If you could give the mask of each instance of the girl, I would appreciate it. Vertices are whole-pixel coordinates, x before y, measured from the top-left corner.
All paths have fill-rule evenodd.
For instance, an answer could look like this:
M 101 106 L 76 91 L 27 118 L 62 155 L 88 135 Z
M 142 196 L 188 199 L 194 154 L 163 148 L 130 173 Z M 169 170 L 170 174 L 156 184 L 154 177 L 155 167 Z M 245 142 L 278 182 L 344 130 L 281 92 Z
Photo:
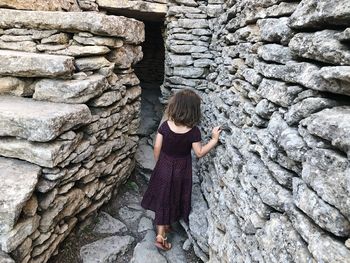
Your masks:
M 157 233 L 155 245 L 160 249 L 167 250 L 171 249 L 171 243 L 167 242 L 166 233 L 170 231 L 170 224 L 182 218 L 188 224 L 191 205 L 192 177 L 191 148 L 197 157 L 201 157 L 208 153 L 218 142 L 220 131 L 219 127 L 215 127 L 212 131 L 212 139 L 204 146 L 201 145 L 201 136 L 200 131 L 196 125 L 199 123 L 201 115 L 200 110 L 201 99 L 196 93 L 187 89 L 176 93 L 170 100 L 166 110 L 166 115 L 168 119 L 161 124 L 158 130 L 155 141 L 154 150 L 154 157 L 157 162 L 153 171 L 147 190 L 144 195 L 141 203 L 142 207 L 155 212 L 155 223 L 157 227 Z

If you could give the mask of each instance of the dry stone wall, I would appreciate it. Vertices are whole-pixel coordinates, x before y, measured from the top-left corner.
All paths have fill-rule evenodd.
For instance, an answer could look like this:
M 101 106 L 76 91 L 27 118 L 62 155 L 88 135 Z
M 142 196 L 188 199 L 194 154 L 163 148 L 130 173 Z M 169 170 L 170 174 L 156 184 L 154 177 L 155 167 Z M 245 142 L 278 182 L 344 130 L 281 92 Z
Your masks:
M 347 0 L 315 0 L 292 1 L 268 0 L 259 1 L 251 0 L 236 1 L 232 0 L 185 1 L 177 0 L 169 3 L 167 22 L 168 30 L 166 72 L 163 94 L 165 98 L 174 90 L 190 86 L 200 91 L 204 99 L 202 128 L 206 139 L 210 136 L 210 128 L 214 125 L 227 125 L 228 129 L 222 133 L 220 145 L 210 155 L 199 162 L 193 198 L 194 202 L 188 232 L 191 236 L 198 256 L 209 262 L 350 262 L 350 226 L 349 185 L 350 167 L 349 155 L 350 121 L 350 44 L 349 30 L 350 22 L 350 6 Z M 206 58 L 206 63 L 199 66 L 197 60 Z M 200 36 L 196 35 L 197 30 L 201 30 Z
M 85 219 L 110 199 L 115 188 L 127 179 L 134 167 L 134 155 L 138 139 L 136 133 L 139 125 L 140 99 L 141 90 L 138 79 L 133 71 L 133 65 L 142 59 L 143 54 L 140 45 L 144 40 L 144 24 L 136 20 L 90 12 L 49 12 L 0 9 L 0 175 L 1 179 L 0 192 L 0 241 L 1 247 L 0 262 L 46 262 L 64 239 L 78 222 Z

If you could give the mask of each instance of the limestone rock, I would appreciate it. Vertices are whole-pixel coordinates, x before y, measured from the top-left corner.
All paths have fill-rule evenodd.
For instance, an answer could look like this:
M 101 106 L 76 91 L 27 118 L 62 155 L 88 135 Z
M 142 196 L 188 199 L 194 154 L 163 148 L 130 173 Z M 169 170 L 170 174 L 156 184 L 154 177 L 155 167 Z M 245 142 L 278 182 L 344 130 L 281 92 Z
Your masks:
M 133 257 L 130 262 L 133 263 L 166 263 L 168 262 L 166 258 L 159 253 L 157 248 L 154 245 L 155 235 L 154 231 L 149 230 L 144 238 L 141 242 L 137 244 L 134 250 Z
M 105 57 L 99 56 L 95 57 L 91 57 L 79 58 L 75 60 L 75 64 L 77 68 L 81 71 L 91 71 L 98 70 L 104 67 L 108 67 L 112 65 L 112 63 L 108 61 Z
M 197 53 L 195 52 L 200 53 L 208 51 L 208 48 L 203 46 L 189 45 L 170 45 L 169 47 L 170 51 L 174 52 L 176 54 L 182 54 Z
M 104 107 L 109 106 L 116 102 L 121 100 L 122 98 L 122 93 L 119 91 L 110 91 L 103 93 L 101 96 L 90 101 L 88 103 L 89 106 L 98 107 Z
M 344 151 L 350 156 L 350 139 L 348 135 L 350 131 L 350 107 L 343 106 L 345 107 L 335 107 L 331 109 L 326 109 L 312 115 L 308 118 L 301 122 L 305 125 L 310 133 L 330 141 L 334 146 L 338 147 Z
M 11 42 L 7 42 L 0 40 L 0 48 L 3 49 L 11 50 L 16 51 L 22 51 L 35 53 L 37 51 L 36 44 L 35 42 L 31 41 L 25 41 Z
M 284 17 L 276 19 L 272 18 L 258 20 L 257 24 L 259 25 L 261 38 L 263 41 L 280 43 L 286 45 L 290 40 L 293 37 L 294 33 L 290 27 L 289 26 L 289 18 Z
M 193 64 L 193 60 L 191 56 L 187 55 L 182 55 L 168 54 L 167 52 L 166 57 L 166 61 L 169 66 L 174 66 L 172 67 L 179 66 L 188 66 Z
M 93 231 L 97 233 L 104 234 L 115 234 L 117 233 L 126 231 L 127 229 L 126 225 L 120 221 L 112 217 L 108 214 L 102 211 L 97 219 L 97 223 L 95 226 Z
M 121 47 L 116 49 L 109 53 L 108 58 L 109 61 L 114 62 L 116 67 L 123 69 L 125 69 L 129 68 L 133 65 L 134 65 L 138 62 L 143 58 L 143 54 L 141 46 L 137 46 L 125 45 Z
M 65 45 L 63 44 L 68 44 L 70 39 L 69 35 L 65 33 L 57 33 L 59 34 L 54 34 L 48 37 L 41 39 L 41 43 L 44 44 L 49 44 L 47 43 L 54 44 L 60 44 Z
M 305 160 L 303 164 L 302 178 L 323 200 L 337 208 L 342 214 L 348 218 L 350 213 L 349 206 L 350 206 L 349 201 L 346 197 L 348 191 L 347 180 L 347 175 L 350 169 L 348 160 L 333 150 L 323 149 L 314 149 L 307 152 Z
M 40 168 L 38 166 L 22 161 L 0 157 L 0 175 L 2 183 L 0 187 L 1 196 L 0 207 L 1 220 L 0 227 L 0 233 L 5 233 L 11 230 L 14 226 L 21 212 L 23 207 L 29 199 L 36 186 L 40 172 Z
M 2 251 L 0 251 L 0 262 L 5 263 L 15 263 L 15 261 L 7 254 Z
M 26 140 L 22 140 L 9 138 L 0 138 L 0 155 L 7 157 L 17 158 L 43 166 L 52 168 L 67 158 L 73 151 L 77 144 L 78 138 L 73 141 L 56 141 L 48 143 L 40 143 L 30 142 Z
M 146 217 L 142 217 L 139 223 L 138 230 L 138 232 L 142 232 L 147 230 L 151 230 L 153 229 L 153 225 L 152 220 Z
M 107 46 L 113 48 L 119 48 L 123 46 L 123 42 L 121 39 L 109 37 L 101 37 L 97 36 L 85 37 L 78 35 L 74 35 L 73 39 L 77 42 L 83 45 L 100 46 Z
M 27 80 L 23 78 L 7 77 L 1 77 L 0 80 L 0 94 L 4 94 L 18 96 L 30 96 L 33 94 L 34 90 L 32 86 L 31 87 L 32 82 L 31 80 Z
M 39 81 L 35 83 L 35 92 L 33 96 L 34 99 L 39 100 L 56 102 L 69 103 L 85 103 L 92 98 L 99 96 L 102 92 L 108 88 L 108 83 L 105 77 L 101 75 L 96 74 L 89 76 L 82 80 L 69 80 L 65 81 L 61 80 L 54 80 L 44 79 Z
M 141 174 L 149 175 L 145 177 L 149 177 L 151 173 L 154 168 L 156 163 L 154 159 L 152 146 L 148 145 L 145 139 L 141 139 L 135 155 L 135 160 L 136 158 L 137 165 L 140 170 Z
M 1 96 L 0 99 L 0 121 L 2 129 L 0 131 L 0 136 L 14 136 L 24 138 L 33 141 L 37 141 L 44 142 L 52 140 L 65 131 L 69 130 L 79 125 L 88 123 L 91 118 L 91 114 L 86 105 L 76 105 L 58 104 L 47 102 L 40 102 L 25 98 L 5 96 Z M 22 111 L 24 107 L 26 110 Z
M 294 202 L 300 209 L 314 220 L 319 226 L 328 231 L 338 236 L 348 236 L 350 232 L 350 223 L 339 211 L 322 200 L 317 194 L 307 187 L 307 186 L 302 180 L 298 178 L 293 178 L 293 194 Z
M 337 65 L 350 65 L 350 52 L 347 46 L 338 41 L 336 36 L 339 31 L 331 30 L 324 30 L 313 33 L 299 33 L 294 36 L 290 41 L 289 46 L 292 52 L 296 55 L 301 57 L 323 62 L 329 63 Z
M 84 192 L 78 188 L 74 188 L 66 194 L 58 196 L 53 202 L 49 209 L 43 212 L 41 218 L 39 226 L 39 230 L 42 232 L 48 232 L 54 228 L 62 219 L 72 217 L 85 208 L 83 205 L 85 196 Z
M 298 234 L 292 226 L 287 217 L 282 215 L 276 214 L 272 214 L 270 219 L 263 229 L 258 231 L 257 236 L 258 241 L 260 246 L 263 247 L 263 251 L 265 260 L 269 261 L 284 262 L 312 262 L 312 257 L 311 253 L 307 250 L 307 245 Z M 285 240 L 286 235 L 291 240 L 292 244 Z
M 330 67 L 322 67 L 319 72 L 322 78 L 323 78 L 330 81 L 334 80 L 338 81 L 345 91 L 349 90 L 350 89 L 346 87 L 350 84 L 347 83 L 350 83 L 350 66 L 334 66 Z
M 298 6 L 296 10 L 291 17 L 290 25 L 295 28 L 319 28 L 325 25 L 342 25 L 347 26 L 350 20 L 350 6 L 348 2 L 341 0 L 324 0 L 320 1 L 316 0 L 303 0 Z
M 118 211 L 120 217 L 124 222 L 128 224 L 132 224 L 134 223 L 141 217 L 142 213 L 141 211 L 136 211 L 138 210 L 131 209 L 127 207 L 121 207 L 123 208 L 119 209 L 119 213 Z
M 100 7 L 101 8 L 109 10 L 131 10 L 143 13 L 150 13 L 154 16 L 160 17 L 164 16 L 167 12 L 167 8 L 166 4 L 157 2 L 158 1 L 139 1 L 131 0 L 133 1 L 127 0 L 128 1 L 118 0 L 97 0 L 97 3 Z
M 275 80 L 263 79 L 258 88 L 257 93 L 264 98 L 268 99 L 269 100 L 274 103 L 284 107 L 288 107 L 292 102 L 294 100 L 298 93 L 300 93 L 303 89 L 299 86 L 294 85 L 294 86 L 286 84 L 285 82 L 277 81 Z
M 106 54 L 110 52 L 110 48 L 103 46 L 84 46 L 72 45 L 67 48 L 54 51 L 48 51 L 47 53 L 51 54 L 68 56 L 77 57 L 84 57 L 98 55 L 102 55 Z
M 120 16 L 107 16 L 107 15 L 94 12 L 52 12 L 30 11 L 25 11 L 2 9 L 0 11 L 0 28 L 10 28 L 15 24 L 19 27 L 28 28 L 62 30 L 68 32 L 87 31 L 97 35 L 114 36 L 123 38 L 128 42 L 138 44 L 144 41 L 144 24 L 136 20 Z
M 134 240 L 134 238 L 130 236 L 111 236 L 113 237 L 108 237 L 97 241 L 93 243 L 83 246 L 80 251 L 80 256 L 83 263 L 98 263 L 96 262 L 105 263 L 112 262 L 117 260 L 118 256 L 124 254 L 126 250 L 127 250 Z
M 74 1 L 66 1 L 58 0 L 48 1 L 50 2 L 43 0 L 29 1 L 13 0 L 1 0 L 0 3 L 0 7 L 28 10 L 32 10 L 53 11 L 80 11 L 79 5 Z
M 288 215 L 293 224 L 293 226 L 300 234 L 303 238 L 308 244 L 308 249 L 312 255 L 316 262 L 349 262 L 349 258 L 350 254 L 349 250 L 343 244 L 337 240 L 327 235 L 320 229 L 315 225 L 314 225 L 310 219 L 298 210 L 294 208 L 288 211 Z
M 293 60 L 293 58 L 290 49 L 281 45 L 275 44 L 267 44 L 260 47 L 259 46 L 258 53 L 259 55 L 263 60 L 268 61 L 284 64 L 289 61 Z
M 73 57 L 63 56 L 47 55 L 43 54 L 20 52 L 10 51 L 4 50 L 0 50 L 0 75 L 6 75 L 24 77 L 50 77 L 69 78 L 74 70 Z
M 324 74 L 320 69 L 320 68 L 313 64 L 304 62 L 299 63 L 292 61 L 288 62 L 284 65 L 268 64 L 255 60 L 254 65 L 255 68 L 259 73 L 268 78 L 274 78 L 283 80 L 287 82 L 296 83 L 311 89 L 321 91 L 328 91 L 328 92 L 341 94 L 350 95 L 350 91 L 348 86 L 331 79 L 331 77 L 329 81 L 321 76 L 321 72 Z
M 326 108 L 330 108 L 335 106 L 337 105 L 336 101 L 330 99 L 324 98 L 316 98 L 310 97 L 312 98 L 307 98 L 303 100 L 302 101 L 292 105 L 289 109 L 287 113 L 285 113 L 284 118 L 289 125 L 297 124 L 299 122 L 303 119 L 310 116 L 313 113 L 317 112 Z
M 182 77 L 187 78 L 199 78 L 203 76 L 205 72 L 206 72 L 204 68 L 198 68 L 193 67 L 189 68 L 185 67 L 174 67 L 173 71 L 173 75 Z
M 9 232 L 3 235 L 1 235 L 0 241 L 1 247 L 3 251 L 8 253 L 13 251 L 15 249 L 30 235 L 36 230 L 39 224 L 40 216 L 36 215 L 36 216 L 26 219 L 17 223 L 15 227 Z

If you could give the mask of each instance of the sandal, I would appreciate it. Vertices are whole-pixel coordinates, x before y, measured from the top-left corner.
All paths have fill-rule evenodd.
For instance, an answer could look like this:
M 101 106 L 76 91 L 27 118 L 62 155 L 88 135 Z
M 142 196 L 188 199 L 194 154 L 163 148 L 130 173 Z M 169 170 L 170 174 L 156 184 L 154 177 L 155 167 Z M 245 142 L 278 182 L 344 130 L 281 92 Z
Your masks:
M 163 237 L 162 235 L 157 235 L 156 239 L 155 246 L 161 249 L 166 251 L 171 249 L 172 245 L 171 243 L 167 242 L 167 237 Z M 162 241 L 158 241 L 158 238 L 161 238 Z

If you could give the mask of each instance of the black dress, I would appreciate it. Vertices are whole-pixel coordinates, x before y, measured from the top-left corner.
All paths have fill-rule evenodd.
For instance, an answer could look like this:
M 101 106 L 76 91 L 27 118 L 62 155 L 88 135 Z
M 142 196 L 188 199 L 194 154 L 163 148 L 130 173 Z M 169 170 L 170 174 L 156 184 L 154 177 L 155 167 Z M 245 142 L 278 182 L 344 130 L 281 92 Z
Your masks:
M 201 135 L 199 130 L 196 126 L 186 133 L 176 133 L 171 130 L 166 120 L 159 128 L 158 132 L 163 135 L 163 140 L 160 154 L 149 182 L 148 188 L 145 193 L 142 200 L 141 205 L 144 208 L 155 212 L 155 225 L 168 225 L 181 219 L 188 223 L 191 206 L 192 180 L 192 164 L 191 155 L 192 143 L 201 141 Z

